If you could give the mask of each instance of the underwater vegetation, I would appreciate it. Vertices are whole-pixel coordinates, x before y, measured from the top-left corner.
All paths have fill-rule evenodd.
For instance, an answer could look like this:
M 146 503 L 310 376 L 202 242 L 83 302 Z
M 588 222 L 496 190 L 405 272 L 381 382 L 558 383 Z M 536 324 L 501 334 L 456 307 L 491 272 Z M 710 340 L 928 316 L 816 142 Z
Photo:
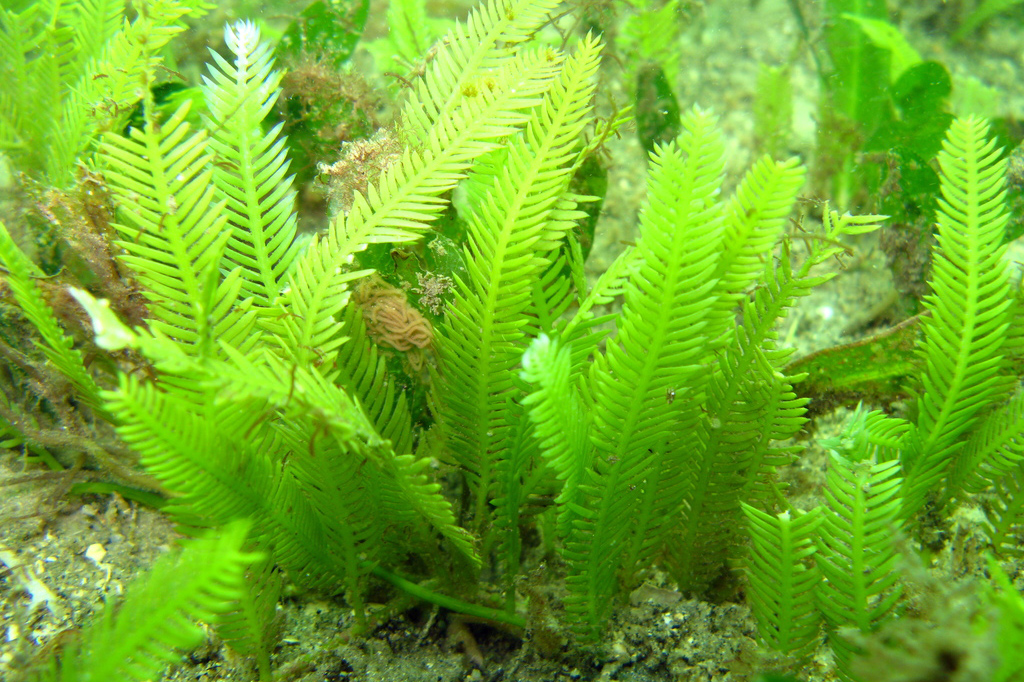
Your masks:
M 8 310 L 1 336 L 8 386 L 0 394 L 4 437 L 34 467 L 99 469 L 125 497 L 161 507 L 187 538 L 74 636 L 16 673 L 32 680 L 150 680 L 204 639 L 203 621 L 265 680 L 274 680 L 275 608 L 285 589 L 340 597 L 353 610 L 356 636 L 372 632 L 371 596 L 385 589 L 515 633 L 549 657 L 580 650 L 604 656 L 602 637 L 630 592 L 654 575 L 687 596 L 711 598 L 741 584 L 766 655 L 757 668 L 800 676 L 825 644 L 838 679 L 869 682 L 895 650 L 912 650 L 913 679 L 1015 680 L 1024 675 L 1024 602 L 994 557 L 1019 556 L 1024 506 L 1024 394 L 1021 390 L 1024 302 L 1005 254 L 1013 207 L 1007 196 L 1008 160 L 984 118 L 917 112 L 942 128 L 913 126 L 895 110 L 876 129 L 936 135 L 909 148 L 934 164 L 932 264 L 906 354 L 857 361 L 898 368 L 910 395 L 897 410 L 857 406 L 836 437 L 823 439 L 828 469 L 819 506 L 797 509 L 777 475 L 805 453 L 809 398 L 776 330 L 790 308 L 834 277 L 852 238 L 879 230 L 888 216 L 851 214 L 823 202 L 819 224 L 786 229 L 809 172 L 799 158 L 758 158 L 731 192 L 724 192 L 726 145 L 713 113 L 695 106 L 650 126 L 646 195 L 635 238 L 597 279 L 585 272 L 598 182 L 587 182 L 608 141 L 632 124 L 629 110 L 597 111 L 604 40 L 595 32 L 564 32 L 561 46 L 541 36 L 562 9 L 552 0 L 488 0 L 439 39 L 400 34 L 392 50 L 410 63 L 394 125 L 360 133 L 339 159 L 320 159 L 316 119 L 343 109 L 367 129 L 366 109 L 321 108 L 300 96 L 279 107 L 286 77 L 274 60 L 339 20 L 322 2 L 309 5 L 303 31 L 285 31 L 276 49 L 254 22 L 230 23 L 196 87 L 164 95 L 165 49 L 204 8 L 176 0 L 155 0 L 126 19 L 123 2 L 45 2 L 2 9 L 0 147 L 36 204 L 52 216 L 47 231 L 25 214 L 0 226 L 0 251 Z M 990 572 L 960 618 L 957 642 L 940 641 L 914 594 L 957 509 L 977 499 L 984 501 Z M 300 234 L 293 153 L 328 187 L 331 220 L 323 232 Z M 898 42 L 867 14 L 846 18 L 862 43 Z M 876 182 L 844 167 L 835 196 L 848 197 Z M 71 449 L 82 456 L 70 466 L 53 453 Z M 355 41 L 332 44 L 344 62 Z M 854 122 L 866 109 L 854 101 L 847 113 Z M 538 578 L 537 553 L 553 564 Z M 306 62 L 306 79 L 328 67 Z M 657 81 L 653 98 L 672 97 Z M 853 97 L 836 85 L 828 97 Z

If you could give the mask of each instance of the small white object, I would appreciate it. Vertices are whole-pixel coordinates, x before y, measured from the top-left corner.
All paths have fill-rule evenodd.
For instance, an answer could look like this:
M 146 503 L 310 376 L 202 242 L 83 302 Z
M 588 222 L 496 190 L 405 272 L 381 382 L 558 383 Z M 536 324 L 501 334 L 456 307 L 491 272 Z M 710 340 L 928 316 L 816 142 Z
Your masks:
M 107 552 L 103 546 L 97 543 L 93 543 L 87 548 L 84 554 L 86 558 L 96 564 L 97 568 L 105 572 L 105 578 L 101 587 L 104 589 L 111 579 L 112 569 L 109 564 L 104 564 L 102 560 L 106 557 Z
M 89 546 L 84 553 L 86 558 L 94 562 L 97 566 L 102 567 L 102 562 L 107 553 L 104 547 L 98 543 L 94 543 Z

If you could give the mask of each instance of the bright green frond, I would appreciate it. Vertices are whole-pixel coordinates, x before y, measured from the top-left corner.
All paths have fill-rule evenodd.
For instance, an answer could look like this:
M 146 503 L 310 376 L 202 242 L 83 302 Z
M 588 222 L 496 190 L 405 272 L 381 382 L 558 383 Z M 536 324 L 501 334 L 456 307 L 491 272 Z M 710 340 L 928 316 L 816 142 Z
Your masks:
M 704 355 L 705 338 L 702 333 L 715 284 L 713 278 L 721 243 L 722 221 L 721 208 L 716 199 L 723 171 L 724 151 L 720 137 L 714 130 L 714 118 L 697 110 L 685 119 L 686 131 L 680 139 L 680 146 L 670 145 L 654 152 L 648 183 L 648 203 L 641 214 L 636 267 L 626 285 L 618 338 L 608 344 L 607 367 L 592 371 L 596 444 L 607 453 L 621 458 L 665 440 L 674 428 L 674 420 L 688 390 L 697 394 L 700 388 L 688 381 Z M 670 389 L 681 403 L 665 400 Z
M 789 511 L 773 516 L 744 503 L 742 507 L 747 520 L 747 528 L 751 541 L 751 547 L 744 567 L 748 582 L 748 600 L 758 625 L 758 633 L 767 644 L 777 651 L 803 658 L 809 657 L 817 645 L 821 619 L 815 600 L 815 592 L 821 580 L 821 571 L 813 559 L 816 549 L 814 542 L 815 533 L 822 521 L 820 508 L 793 516 Z
M 764 156 L 746 174 L 725 208 L 725 221 L 720 258 L 715 277 L 718 281 L 715 293 L 717 298 L 715 305 L 720 320 L 715 324 L 724 331 L 733 327 L 732 320 L 737 306 L 746 296 L 746 291 L 763 271 L 765 262 L 772 257 L 771 253 L 780 235 L 804 180 L 806 169 L 795 157 L 783 162 L 778 162 Z
M 119 30 L 125 5 L 121 0 L 78 0 L 74 5 L 77 16 L 73 23 L 77 29 L 74 36 L 78 61 L 83 68 L 91 60 L 100 57 L 107 43 Z
M 494 148 L 497 140 L 515 133 L 529 118 L 522 111 L 541 103 L 540 97 L 560 67 L 560 59 L 550 59 L 547 51 L 524 50 L 494 75 L 494 86 L 480 89 L 432 131 L 422 146 L 407 152 L 374 183 L 369 186 L 366 196 L 356 194 L 348 214 L 339 214 L 331 224 L 330 239 L 339 249 L 339 259 L 362 250 L 369 243 L 393 243 L 415 240 L 442 211 L 447 202 L 439 197 L 455 186 L 475 158 Z
M 970 492 L 980 492 L 1004 476 L 1020 476 L 1020 465 L 1024 463 L 1024 441 L 1021 437 L 1024 432 L 1024 391 L 1019 390 L 1010 400 L 984 417 L 966 445 L 962 456 L 958 457 L 950 488 L 965 489 Z
M 475 538 L 471 533 L 458 526 L 450 503 L 441 493 L 441 484 L 434 482 L 427 474 L 431 467 L 431 457 L 417 457 L 411 454 L 402 454 L 394 457 L 384 463 L 384 470 L 392 476 L 403 495 L 405 502 L 452 544 L 476 569 L 482 565 L 482 560 L 477 551 Z
M 739 543 L 740 501 L 756 501 L 765 506 L 775 502 L 774 472 L 793 461 L 801 448 L 779 444 L 794 436 L 805 423 L 804 408 L 808 399 L 797 398 L 788 379 L 780 372 L 785 355 L 760 347 L 766 341 L 755 338 L 755 343 L 731 345 L 723 349 L 718 372 L 713 372 L 708 383 L 706 409 L 695 432 L 686 434 L 673 447 L 686 448 L 692 438 L 691 453 L 684 466 L 686 478 L 680 523 L 674 528 L 667 544 L 667 562 L 681 590 L 700 594 L 718 577 Z M 743 339 L 746 325 L 735 336 Z
M 446 126 L 449 119 L 457 119 L 456 111 L 469 105 L 476 93 L 494 88 L 496 71 L 504 67 L 504 61 L 524 42 L 547 21 L 558 3 L 551 0 L 490 0 L 470 14 L 465 23 L 458 23 L 438 45 L 422 76 L 417 82 L 401 114 L 403 136 L 412 147 L 430 146 L 430 139 L 439 135 L 437 128 Z
M 303 422 L 313 427 L 304 432 L 308 443 L 316 439 L 318 433 L 332 437 L 346 454 L 352 485 L 365 486 L 368 479 L 358 475 L 358 463 L 364 457 L 394 482 L 388 486 L 400 493 L 406 506 L 448 540 L 472 562 L 479 563 L 472 537 L 456 525 L 450 504 L 440 493 L 440 485 L 430 481 L 425 472 L 430 460 L 404 454 L 396 456 L 364 413 L 342 389 L 327 380 L 318 372 L 287 364 L 272 353 L 263 353 L 256 362 L 225 346 L 225 351 L 231 359 L 231 365 L 218 369 L 215 380 L 221 387 L 220 400 L 229 400 L 240 406 L 273 406 L 283 420 Z M 339 476 L 310 476 L 306 483 L 311 486 L 339 480 Z M 329 506 L 325 501 L 315 507 L 320 510 Z
M 452 19 L 429 16 L 426 10 L 426 3 L 422 0 L 391 0 L 387 6 L 386 24 L 389 28 L 387 35 L 363 43 L 372 55 L 379 70 L 388 70 L 398 65 L 406 72 L 412 71 L 434 43 L 446 33 L 453 23 Z
M 640 235 L 636 249 L 636 266 L 626 284 L 617 337 L 607 344 L 606 359 L 591 366 L 590 389 L 594 398 L 592 440 L 599 450 L 598 461 L 609 471 L 601 478 L 609 488 L 599 495 L 594 546 L 608 546 L 609 540 L 600 536 L 624 519 L 610 517 L 613 499 L 619 511 L 630 517 L 632 541 L 623 559 L 628 577 L 657 554 L 667 528 L 682 502 L 682 464 L 687 452 L 669 445 L 675 434 L 694 426 L 703 383 L 696 370 L 705 357 L 707 339 L 704 334 L 708 312 L 714 302 L 715 271 L 722 235 L 722 208 L 717 199 L 724 166 L 724 149 L 711 114 L 695 109 L 683 120 L 684 132 L 677 141 L 653 152 L 648 179 L 648 199 L 640 218 Z
M 377 345 L 368 339 L 361 309 L 356 306 L 347 306 L 343 313 L 343 327 L 342 332 L 347 340 L 339 349 L 336 362 L 339 371 L 338 384 L 351 396 L 359 400 L 363 410 L 382 438 L 390 441 L 394 453 L 405 454 L 413 452 L 413 436 L 411 419 L 404 392 L 396 391 L 395 382 L 390 378 L 386 365 L 386 360 L 380 353 Z
M 280 73 L 270 71 L 273 65 L 272 50 L 268 43 L 260 43 L 260 31 L 251 23 L 241 22 L 225 30 L 226 43 L 236 58 L 230 63 L 213 51 L 209 77 L 204 77 L 204 97 L 210 112 L 207 128 L 211 131 L 210 149 L 215 155 L 213 174 L 218 200 L 224 200 L 228 223 L 233 233 L 225 256 L 231 264 L 241 267 L 244 296 L 253 296 L 257 305 L 266 308 L 273 302 L 283 284 L 284 275 L 297 255 L 295 240 L 296 218 L 293 211 L 294 197 L 285 149 L 286 138 L 280 135 L 280 125 L 264 134 L 262 123 L 279 96 Z
M 992 487 L 992 496 L 986 512 L 985 532 L 995 553 L 1005 557 L 1019 557 L 1024 555 L 1024 550 L 1019 539 L 1024 531 L 1024 465 L 1019 465 L 1007 475 L 997 480 Z
M 0 146 L 20 168 L 33 175 L 45 172 L 50 182 L 58 186 L 70 184 L 78 157 L 94 143 L 97 132 L 120 128 L 154 80 L 153 73 L 166 42 L 185 27 L 178 20 L 186 14 L 199 13 L 196 5 L 186 5 L 176 0 L 159 0 L 147 3 L 146 10 L 130 23 L 123 20 L 125 3 L 114 0 L 83 0 L 79 2 L 35 2 L 19 13 L 0 7 L 0 82 L 5 83 L 0 96 Z
M 575 632 L 585 641 L 595 641 L 600 635 L 616 604 L 615 597 L 619 590 L 619 573 L 624 561 L 624 550 L 638 521 L 636 491 L 643 492 L 649 475 L 657 470 L 657 458 L 654 452 L 642 451 L 629 458 L 610 463 L 597 457 L 587 471 L 581 484 L 577 503 L 572 509 L 575 516 L 572 531 L 565 542 L 562 554 L 567 564 L 565 583 L 568 594 L 564 599 L 567 620 Z
M 964 434 L 974 426 L 981 411 L 1003 396 L 1009 386 L 1002 376 L 1003 347 L 1012 310 L 1003 236 L 1007 218 L 1004 183 L 1005 165 L 993 140 L 987 140 L 988 126 L 982 121 L 972 118 L 953 122 L 939 156 L 943 199 L 939 201 L 937 243 L 934 253 L 931 283 L 933 293 L 925 298 L 925 306 L 932 316 L 921 319 L 924 333 L 920 354 L 926 365 L 922 375 L 923 392 L 918 401 L 920 414 L 916 444 L 904 464 L 906 480 L 906 514 L 913 514 L 946 475 L 964 442 Z
M 564 483 L 556 501 L 560 506 L 560 524 L 563 533 L 568 533 L 570 520 L 573 516 L 579 487 L 592 463 L 593 450 L 589 440 L 589 421 L 584 404 L 571 373 L 571 353 L 569 347 L 560 347 L 557 342 L 543 335 L 534 341 L 524 354 L 522 360 L 523 369 L 522 378 L 533 386 L 533 391 L 522 399 L 522 404 L 529 409 L 542 455 Z
M 229 233 L 225 231 L 221 205 L 214 204 L 214 191 L 208 166 L 210 159 L 204 133 L 192 134 L 186 121 L 187 103 L 160 125 L 150 121 L 143 130 L 132 129 L 130 138 L 110 133 L 101 147 L 108 183 L 119 206 L 117 228 L 123 239 L 118 243 L 128 253 L 122 258 L 135 271 L 151 302 L 152 326 L 200 356 L 215 352 L 215 338 L 240 345 L 251 327 L 236 306 L 238 275 L 220 281 L 220 262 Z
M 376 465 L 358 447 L 353 448 L 348 438 L 338 436 L 338 430 L 325 428 L 315 417 L 307 419 L 294 415 L 273 423 L 273 430 L 280 439 L 284 460 L 279 465 L 294 482 L 290 481 L 309 502 L 311 511 L 316 515 L 316 529 L 322 532 L 325 543 L 324 549 L 335 563 L 337 576 L 341 579 L 346 599 L 356 612 L 357 618 L 362 619 L 364 579 L 370 567 L 369 563 L 378 561 L 384 552 L 382 540 L 385 526 L 390 520 L 382 516 L 376 502 L 377 492 L 370 487 L 371 479 L 363 474 L 363 468 Z M 316 575 L 291 576 L 302 585 L 318 579 Z M 287 568 L 296 562 L 287 558 L 280 562 Z M 301 553 L 305 548 L 295 547 Z
M 571 167 L 589 111 L 601 44 L 593 39 L 584 39 L 564 66 L 541 105 L 535 108 L 524 132 L 511 141 L 501 171 L 494 176 L 493 186 L 469 222 L 469 242 L 466 249 L 467 279 L 457 281 L 456 297 L 437 341 L 440 359 L 433 394 L 439 425 L 445 434 L 447 447 L 467 473 L 474 493 L 477 523 L 483 523 L 494 483 L 495 455 L 507 440 L 509 426 L 516 422 L 508 414 L 509 405 L 522 393 L 513 372 L 521 357 L 535 281 L 546 271 L 554 251 L 578 214 L 571 203 L 561 204 L 571 179 Z
M 363 412 L 342 389 L 327 379 L 319 372 L 285 360 L 268 351 L 245 354 L 227 344 L 221 344 L 228 361 L 219 366 L 211 367 L 210 384 L 218 389 L 219 399 L 262 409 L 272 406 L 284 420 L 296 419 L 313 423 L 344 446 L 365 451 L 382 446 L 383 440 Z
M 910 424 L 902 419 L 891 417 L 878 410 L 869 411 L 858 405 L 857 409 L 849 416 L 839 437 L 821 440 L 821 446 L 835 450 L 851 461 L 859 461 L 863 459 L 872 459 L 877 462 L 887 462 L 896 459 L 904 446 L 910 429 Z
M 818 534 L 817 560 L 824 578 L 818 593 L 819 607 L 828 625 L 831 641 L 841 672 L 849 679 L 849 663 L 857 648 L 842 634 L 842 628 L 853 628 L 865 634 L 875 631 L 891 614 L 902 593 L 897 566 L 899 559 L 894 543 L 900 530 L 901 480 L 899 462 L 894 460 L 875 464 L 869 460 L 851 461 L 833 452 L 830 456 L 825 493 L 827 507 Z
M 272 560 L 265 559 L 254 563 L 246 573 L 244 594 L 230 608 L 218 618 L 216 630 L 218 635 L 233 651 L 256 659 L 261 681 L 273 679 L 269 655 L 276 642 L 277 632 L 274 625 L 277 614 L 277 607 L 282 589 L 282 574 Z
M 355 255 L 371 243 L 395 243 L 417 239 L 442 212 L 448 201 L 441 196 L 454 187 L 477 157 L 495 147 L 498 139 L 514 133 L 528 119 L 522 110 L 536 105 L 559 65 L 547 62 L 542 53 L 525 50 L 495 75 L 496 86 L 493 91 L 485 89 L 433 131 L 422 150 L 408 150 L 369 187 L 366 196 L 356 193 L 349 213 L 336 215 L 327 238 L 314 241 L 298 259 L 296 273 L 290 277 L 288 290 L 281 300 L 281 321 L 287 328 L 288 343 L 294 349 L 318 348 L 325 354 L 340 342 L 332 342 L 339 329 L 334 319 L 347 299 L 347 283 L 367 272 L 352 273 L 347 270 Z
M 628 281 L 635 276 L 635 269 L 638 265 L 635 248 L 627 247 L 611 264 L 585 296 L 585 278 L 576 278 L 581 298 L 574 315 L 560 327 L 561 339 L 572 344 L 573 358 L 573 367 L 578 369 L 583 367 L 608 332 L 598 328 L 613 319 L 613 315 L 595 315 L 595 308 L 607 306 L 615 299 L 623 295 Z
M 79 155 L 91 144 L 97 133 L 121 129 L 135 105 L 148 95 L 149 88 L 157 81 L 156 69 L 162 62 L 162 50 L 172 38 L 185 29 L 182 17 L 203 12 L 198 5 L 177 0 L 155 0 L 130 23 L 124 20 L 119 30 L 110 37 L 95 58 L 91 60 L 74 82 L 65 83 L 60 92 L 65 96 L 57 108 L 60 112 L 60 122 L 50 134 L 49 149 L 46 160 L 47 173 L 52 183 L 61 184 L 69 181 Z M 44 118 L 51 119 L 52 113 L 48 111 Z
M 47 26 L 52 17 L 46 16 L 44 3 L 34 3 L 17 13 L 6 7 L 0 7 L 0 76 L 4 85 L 0 94 L 0 148 L 21 168 L 30 173 L 42 170 L 46 165 L 47 139 L 52 122 L 52 111 L 60 105 L 61 86 L 59 79 L 61 56 L 59 52 L 51 58 L 49 54 L 55 37 Z M 61 30 L 68 46 L 67 26 Z
M 343 342 L 342 327 L 337 318 L 350 299 L 349 283 L 370 274 L 369 270 L 354 270 L 334 264 L 335 253 L 331 241 L 314 236 L 288 276 L 288 284 L 276 311 L 277 319 L 267 322 L 267 327 L 279 337 L 282 350 L 300 364 L 312 364 L 327 371 L 332 365 L 327 361 Z M 344 266 L 353 262 L 350 254 Z
M 513 421 L 509 426 L 510 436 L 508 440 L 509 446 L 498 459 L 495 466 L 496 488 L 499 492 L 492 501 L 493 511 L 493 526 L 498 535 L 497 557 L 504 572 L 503 579 L 505 591 L 505 610 L 511 614 L 516 612 L 516 575 L 520 574 L 523 543 L 522 524 L 526 517 L 527 501 L 535 483 L 544 478 L 545 467 L 540 464 L 540 451 L 533 435 L 533 427 L 523 405 L 510 404 L 507 413 Z
M 197 519 L 208 525 L 220 525 L 239 518 L 254 519 L 254 536 L 261 545 L 272 548 L 274 559 L 288 570 L 294 580 L 310 587 L 337 591 L 346 581 L 342 562 L 331 554 L 326 532 L 316 510 L 290 471 L 284 470 L 272 454 L 252 447 L 244 441 L 229 442 L 214 427 L 216 421 L 204 419 L 174 395 L 160 392 L 152 385 L 122 376 L 120 390 L 108 394 L 108 407 L 122 425 L 117 430 L 123 441 L 139 453 L 142 464 L 169 489 L 181 494 L 174 506 L 188 520 Z
M 779 443 L 791 437 L 805 424 L 804 410 L 807 400 L 795 397 L 791 384 L 794 380 L 782 373 L 790 351 L 775 348 L 775 327 L 796 299 L 809 293 L 813 283 L 803 269 L 795 274 L 790 266 L 787 248 L 776 265 L 774 257 L 764 266 L 759 286 L 751 298 L 742 300 L 741 312 L 743 323 L 721 338 L 726 341 L 708 375 L 703 412 L 692 432 L 685 432 L 677 446 L 691 451 L 684 465 L 686 479 L 682 517 L 667 545 L 667 561 L 677 582 L 686 591 L 702 592 L 720 573 L 730 553 L 735 551 L 740 515 L 739 501 L 759 499 L 770 505 L 774 494 L 773 473 L 776 467 L 787 464 L 799 449 Z

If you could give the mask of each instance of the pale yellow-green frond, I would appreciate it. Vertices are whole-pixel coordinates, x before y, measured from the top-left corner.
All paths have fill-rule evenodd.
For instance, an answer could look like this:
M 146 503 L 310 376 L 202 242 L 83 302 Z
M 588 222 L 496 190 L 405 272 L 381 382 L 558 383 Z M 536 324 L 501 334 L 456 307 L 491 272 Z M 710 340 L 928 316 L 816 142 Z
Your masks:
M 229 232 L 225 231 L 221 204 L 214 203 L 214 190 L 209 166 L 210 160 L 205 133 L 192 133 L 185 119 L 188 109 L 187 103 L 159 126 L 151 120 L 143 130 L 133 129 L 129 137 L 109 133 L 102 146 L 102 159 L 110 188 L 118 206 L 116 227 L 123 238 L 119 243 L 127 253 L 123 258 L 144 285 L 153 315 L 150 325 L 199 356 L 217 353 L 215 341 L 222 340 L 243 347 L 252 341 L 247 337 L 253 323 L 239 307 L 241 282 L 238 271 L 222 279 L 220 265 Z
M 594 38 L 583 39 L 550 89 L 543 103 L 536 108 L 524 132 L 511 140 L 501 170 L 494 177 L 492 186 L 469 220 L 469 240 L 466 251 L 468 278 L 458 281 L 456 296 L 437 342 L 440 360 L 433 393 L 439 425 L 445 434 L 447 447 L 468 474 L 474 492 L 478 519 L 481 523 L 494 480 L 494 454 L 508 436 L 510 402 L 517 395 L 511 375 L 521 356 L 524 333 L 534 280 L 540 277 L 561 239 L 579 215 L 574 204 L 560 205 L 569 183 L 582 128 L 588 123 L 600 46 Z
M 296 235 L 295 194 L 288 171 L 285 137 L 281 136 L 281 124 L 266 133 L 262 127 L 263 120 L 273 108 L 280 93 L 280 74 L 273 71 L 272 49 L 269 43 L 260 43 L 260 31 L 253 23 L 241 22 L 225 29 L 226 43 L 235 56 L 231 63 L 212 51 L 213 62 L 204 81 L 203 94 L 210 113 L 207 128 L 211 131 L 210 150 L 217 155 L 212 168 L 218 199 L 223 199 L 231 234 L 226 253 L 226 261 L 241 268 L 244 296 L 253 296 L 256 306 L 267 308 L 274 301 L 285 282 L 285 276 L 297 254 Z
M 401 131 L 407 143 L 414 148 L 428 145 L 431 137 L 437 134 L 436 127 L 453 117 L 456 112 L 472 100 L 472 93 L 495 88 L 495 76 L 503 67 L 505 61 L 547 21 L 558 3 L 551 0 L 490 0 L 470 14 L 465 23 L 459 23 L 437 44 L 401 113 Z

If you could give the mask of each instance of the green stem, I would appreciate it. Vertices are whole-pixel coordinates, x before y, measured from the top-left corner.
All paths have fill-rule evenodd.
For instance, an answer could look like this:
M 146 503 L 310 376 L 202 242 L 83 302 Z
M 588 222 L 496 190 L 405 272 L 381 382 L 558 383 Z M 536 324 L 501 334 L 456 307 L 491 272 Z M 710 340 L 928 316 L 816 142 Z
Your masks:
M 375 565 L 371 570 L 372 574 L 388 582 L 411 595 L 426 602 L 432 603 L 455 612 L 501 623 L 515 627 L 522 628 L 526 627 L 526 620 L 522 616 L 499 609 L 477 605 L 434 592 L 383 568 Z

